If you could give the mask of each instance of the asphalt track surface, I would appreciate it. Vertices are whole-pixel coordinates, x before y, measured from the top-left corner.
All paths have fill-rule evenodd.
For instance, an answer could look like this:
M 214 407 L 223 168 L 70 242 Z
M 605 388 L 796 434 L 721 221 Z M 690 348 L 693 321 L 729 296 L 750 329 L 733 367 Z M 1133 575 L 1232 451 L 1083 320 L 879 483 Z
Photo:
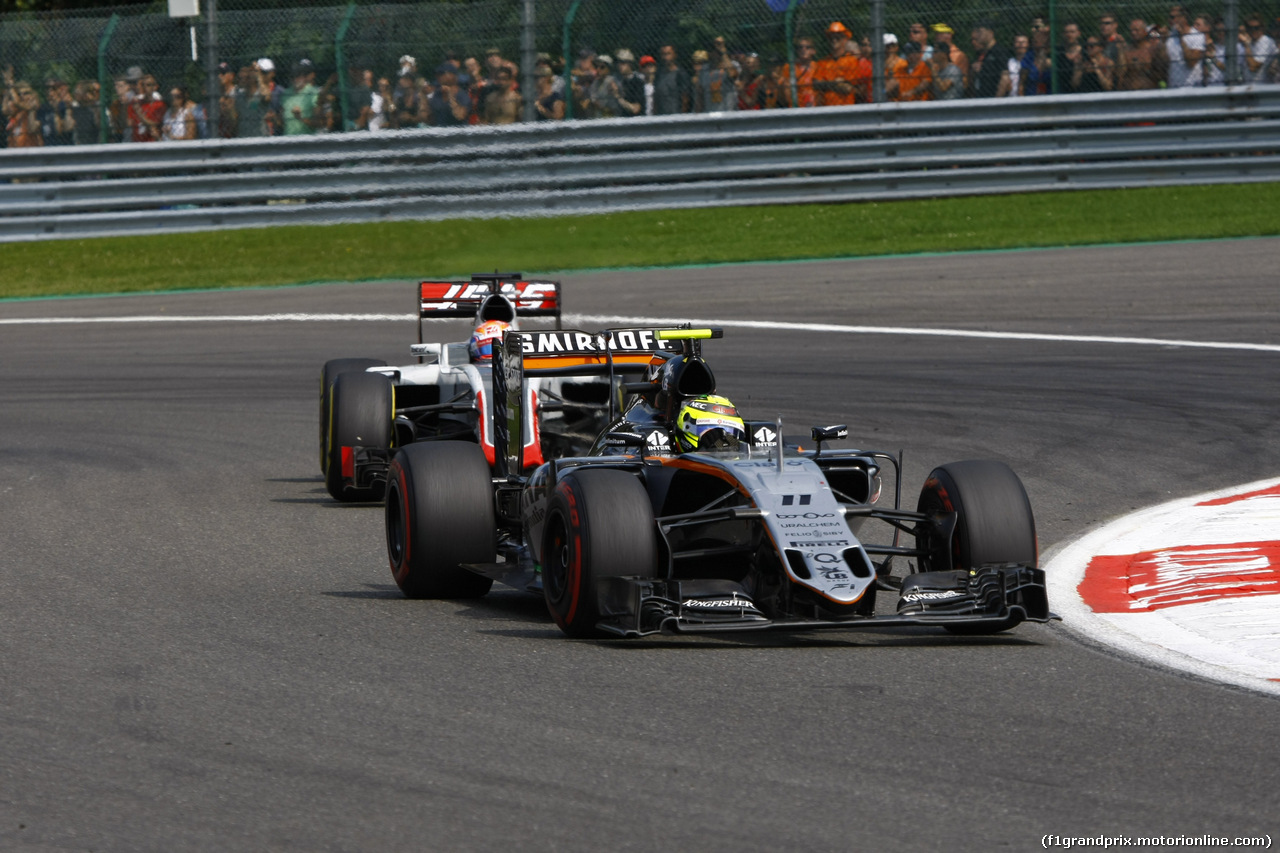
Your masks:
M 0 850 L 1027 850 L 1047 835 L 1276 835 L 1280 827 L 1280 705 L 1273 699 L 1150 667 L 1081 640 L 1062 625 L 1024 626 L 1002 637 L 965 639 L 925 630 L 658 639 L 641 643 L 567 641 L 536 599 L 500 590 L 475 603 L 405 601 L 386 568 L 381 508 L 340 506 L 326 496 L 316 468 L 316 385 L 326 358 L 367 354 L 405 363 L 415 328 L 407 322 L 19 325 L 0 328 Z M 846 421 L 858 446 L 907 451 L 904 502 L 910 505 L 931 465 L 966 458 L 1002 458 L 1022 475 L 1036 512 L 1042 551 L 1134 508 L 1280 473 L 1280 354 L 1125 345 L 742 331 L 707 345 L 723 391 L 745 409 L 795 426 Z M 1278 343 L 1280 239 L 564 276 L 567 310 L 574 311 Z M 380 284 L 0 304 L 0 317 L 413 311 L 412 287 Z

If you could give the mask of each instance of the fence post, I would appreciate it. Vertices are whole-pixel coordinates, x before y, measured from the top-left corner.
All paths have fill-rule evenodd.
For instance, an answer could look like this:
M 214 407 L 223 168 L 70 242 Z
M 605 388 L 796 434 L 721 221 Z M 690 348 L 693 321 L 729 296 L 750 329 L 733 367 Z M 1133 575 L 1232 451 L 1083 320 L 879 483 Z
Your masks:
M 873 52 L 873 102 L 882 104 L 885 100 L 885 57 L 884 34 L 884 13 L 885 9 L 884 0 L 872 0 L 871 7 L 871 37 Z
M 100 125 L 99 142 L 105 144 L 108 140 L 110 129 L 110 108 L 111 98 L 114 93 L 114 86 L 107 73 L 106 52 L 120 20 L 119 13 L 113 13 L 104 30 L 99 43 L 97 56 L 98 62 Z
M 522 66 L 521 85 L 523 89 L 523 121 L 532 123 L 536 117 L 535 103 L 536 99 L 536 86 L 534 76 L 534 66 L 536 61 L 535 32 L 536 15 L 535 0 L 524 0 L 523 5 L 522 36 Z
M 1059 59 L 1056 48 L 1058 35 L 1057 20 L 1057 5 L 1056 0 L 1049 0 L 1049 26 L 1050 30 L 1049 43 L 1050 65 L 1050 93 L 1055 95 L 1059 93 Z
M 1242 82 L 1238 34 L 1239 23 L 1238 0 L 1226 0 L 1224 12 L 1224 23 L 1226 35 L 1224 80 L 1229 85 L 1236 85 Z
M 796 65 L 793 24 L 795 11 L 800 0 L 790 0 L 785 16 L 785 35 L 789 70 L 790 102 L 792 107 L 798 107 L 798 89 L 796 73 Z
M 574 98 L 572 84 L 571 31 L 572 24 L 581 5 L 584 0 L 574 0 L 566 14 L 563 25 L 562 52 L 565 64 L 564 78 L 565 120 L 573 119 Z
M 207 0 L 207 40 L 205 56 L 208 95 L 207 120 L 209 138 L 219 138 L 219 115 L 221 92 L 217 71 L 218 57 L 217 24 L 217 0 Z
M 335 55 L 336 71 L 338 78 L 340 118 L 340 126 L 344 132 L 354 129 L 348 126 L 349 105 L 348 86 L 348 77 L 345 59 L 345 40 L 356 9 L 356 4 L 353 0 L 349 4 L 335 36 Z

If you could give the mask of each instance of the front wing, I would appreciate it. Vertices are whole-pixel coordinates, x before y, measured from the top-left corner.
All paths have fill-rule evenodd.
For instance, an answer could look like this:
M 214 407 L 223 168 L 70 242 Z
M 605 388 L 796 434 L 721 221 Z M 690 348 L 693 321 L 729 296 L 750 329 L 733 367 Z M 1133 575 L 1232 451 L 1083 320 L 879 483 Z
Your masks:
M 767 617 L 738 583 L 720 580 L 661 580 L 634 578 L 610 578 L 601 593 L 601 611 L 607 614 L 597 627 L 618 637 L 635 638 L 664 632 L 703 633 L 770 629 L 800 630 L 837 628 L 859 630 L 921 626 L 962 626 L 965 631 L 1002 630 L 1025 621 L 1041 623 L 1060 619 L 1048 610 L 1043 570 L 1012 564 L 987 566 L 971 571 L 940 572 L 909 576 L 900 595 L 897 614 L 833 618 L 811 617 L 795 614 Z

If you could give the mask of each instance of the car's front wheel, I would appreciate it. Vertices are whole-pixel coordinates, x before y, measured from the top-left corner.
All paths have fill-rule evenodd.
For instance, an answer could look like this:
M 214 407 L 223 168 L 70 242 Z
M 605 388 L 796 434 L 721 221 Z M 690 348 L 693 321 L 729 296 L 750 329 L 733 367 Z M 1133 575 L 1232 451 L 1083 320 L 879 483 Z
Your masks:
M 550 612 L 561 629 L 571 637 L 584 638 L 609 636 L 597 626 L 608 613 L 608 578 L 627 577 L 653 578 L 657 575 L 658 559 L 657 530 L 648 494 L 636 476 L 620 470 L 584 468 L 567 474 L 557 483 L 549 504 L 543 535 L 542 566 L 543 590 Z
M 1031 505 L 1020 479 L 1006 464 L 997 461 L 975 460 L 947 464 L 934 469 L 922 487 L 917 510 L 929 514 L 955 512 L 956 524 L 948 542 L 937 542 L 926 531 L 918 535 L 917 546 L 933 553 L 921 570 L 938 572 L 947 562 L 955 570 L 973 571 L 984 565 L 1015 564 L 1037 567 L 1038 547 Z M 951 633 L 964 634 L 992 633 L 1013 627 L 1018 621 L 1011 620 L 997 626 L 967 626 L 959 624 L 946 627 Z

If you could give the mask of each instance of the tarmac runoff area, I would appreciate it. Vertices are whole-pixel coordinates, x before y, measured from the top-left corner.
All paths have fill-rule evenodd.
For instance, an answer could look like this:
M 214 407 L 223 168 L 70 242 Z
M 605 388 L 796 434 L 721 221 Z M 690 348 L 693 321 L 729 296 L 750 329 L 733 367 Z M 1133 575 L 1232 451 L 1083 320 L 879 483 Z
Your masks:
M 1280 695 L 1280 480 L 1272 479 L 1182 499 L 1130 514 L 1108 523 L 1054 554 L 1045 567 L 1051 605 L 1069 628 L 1102 643 L 1157 664 L 1258 691 Z

